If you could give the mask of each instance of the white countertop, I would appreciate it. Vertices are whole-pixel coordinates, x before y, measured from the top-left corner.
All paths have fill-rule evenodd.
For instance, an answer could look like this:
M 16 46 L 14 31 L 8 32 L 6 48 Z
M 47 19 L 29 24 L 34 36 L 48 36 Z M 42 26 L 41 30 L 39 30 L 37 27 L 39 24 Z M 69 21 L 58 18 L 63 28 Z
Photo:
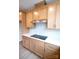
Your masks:
M 27 34 L 23 34 L 21 35 L 25 36 L 38 40 L 45 42 L 52 44 L 59 46 L 60 46 L 60 41 L 59 40 L 51 39 L 49 36 L 46 40 L 42 40 L 37 38 L 31 37 L 31 35 Z

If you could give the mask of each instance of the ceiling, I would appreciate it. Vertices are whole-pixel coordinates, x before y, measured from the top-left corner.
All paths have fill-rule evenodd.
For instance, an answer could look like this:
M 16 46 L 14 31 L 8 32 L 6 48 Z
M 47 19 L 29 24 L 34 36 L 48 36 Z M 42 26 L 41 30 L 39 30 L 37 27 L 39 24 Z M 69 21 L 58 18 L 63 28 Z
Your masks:
M 44 1 L 42 0 L 19 0 L 19 10 L 25 10 L 34 6 L 34 4 L 41 2 L 39 1 Z M 49 3 L 50 2 L 54 2 L 56 0 L 45 0 Z

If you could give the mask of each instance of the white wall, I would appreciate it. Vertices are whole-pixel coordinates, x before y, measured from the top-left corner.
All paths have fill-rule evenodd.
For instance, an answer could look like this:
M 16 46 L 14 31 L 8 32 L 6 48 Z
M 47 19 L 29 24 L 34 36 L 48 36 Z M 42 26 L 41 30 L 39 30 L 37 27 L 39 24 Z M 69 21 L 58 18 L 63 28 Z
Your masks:
M 48 30 L 46 26 L 46 23 L 37 23 L 35 27 L 36 28 L 31 28 L 29 33 L 26 33 L 30 35 L 34 34 L 38 34 L 48 36 L 49 39 L 54 39 L 59 41 L 60 37 L 60 30 Z

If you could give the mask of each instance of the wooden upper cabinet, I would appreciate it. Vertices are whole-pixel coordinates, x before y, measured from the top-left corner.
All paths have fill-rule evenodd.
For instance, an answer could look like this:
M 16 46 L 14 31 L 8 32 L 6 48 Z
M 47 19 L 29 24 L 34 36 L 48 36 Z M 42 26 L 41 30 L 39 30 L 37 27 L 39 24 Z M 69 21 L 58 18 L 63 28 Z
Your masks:
M 28 29 L 26 27 L 26 12 L 20 11 L 19 14 L 19 21 L 21 22 L 23 30 L 23 33 L 28 32 Z
M 19 21 L 22 21 L 22 12 L 19 12 Z
M 60 5 L 61 4 L 57 3 L 56 15 L 56 29 L 60 29 Z
M 48 22 L 47 23 L 48 29 L 60 29 L 60 2 L 58 1 L 52 4 L 49 4 L 48 7 Z
M 36 20 L 46 20 L 47 18 L 47 8 L 45 6 L 39 7 L 41 6 L 34 8 L 33 13 L 33 19 Z
M 32 24 L 33 18 L 32 11 L 30 11 L 26 13 L 26 27 L 29 28 L 33 27 L 33 22 Z
M 19 14 L 19 21 L 21 21 L 22 22 L 25 18 L 25 12 L 20 11 Z
M 38 20 L 39 18 L 39 11 L 38 13 L 39 9 L 34 9 L 33 12 L 33 20 Z
M 47 23 L 48 29 L 55 29 L 56 25 L 55 21 L 56 23 L 56 4 L 51 4 L 49 5 L 48 6 L 48 19 Z
M 45 8 L 41 8 L 39 11 L 39 19 L 41 19 L 46 20 L 47 18 L 47 8 L 43 7 Z

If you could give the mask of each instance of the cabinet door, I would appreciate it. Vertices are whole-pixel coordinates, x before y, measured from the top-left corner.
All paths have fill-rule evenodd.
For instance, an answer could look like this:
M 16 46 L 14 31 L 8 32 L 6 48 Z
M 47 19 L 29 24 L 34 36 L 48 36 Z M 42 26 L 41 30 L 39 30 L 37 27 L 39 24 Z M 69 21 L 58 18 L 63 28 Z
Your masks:
M 30 39 L 30 50 L 34 52 L 35 52 L 35 50 L 36 40 L 32 39 Z
M 26 18 L 26 24 L 27 28 L 29 28 L 33 27 L 33 22 L 32 24 L 33 19 L 32 12 L 30 10 L 28 13 L 27 11 Z
M 47 20 L 47 8 L 41 8 L 39 11 L 39 20 Z
M 48 6 L 48 19 L 47 23 L 48 29 L 55 29 L 56 24 L 55 26 L 56 18 L 56 4 L 51 4 L 49 5 Z
M 35 51 L 36 54 L 43 58 L 44 56 L 44 42 L 36 40 Z
M 60 5 L 61 4 L 57 3 L 57 7 L 56 11 L 57 9 L 56 14 L 56 29 L 60 29 Z
M 38 20 L 39 18 L 39 11 L 38 13 L 39 9 L 37 9 L 39 8 L 33 10 L 33 20 Z
M 21 12 L 23 11 L 19 12 L 19 18 L 23 28 L 23 33 L 28 32 L 28 29 L 26 27 L 26 12 Z
M 28 49 L 30 49 L 30 39 L 27 37 L 23 36 L 22 38 L 23 38 L 22 42 L 23 40 L 23 46 Z
M 59 56 L 59 51 L 60 53 L 59 48 L 59 47 L 51 44 L 45 43 L 45 51 L 44 58 L 47 59 L 60 59 Z
M 22 12 L 19 12 L 19 21 L 22 21 Z

